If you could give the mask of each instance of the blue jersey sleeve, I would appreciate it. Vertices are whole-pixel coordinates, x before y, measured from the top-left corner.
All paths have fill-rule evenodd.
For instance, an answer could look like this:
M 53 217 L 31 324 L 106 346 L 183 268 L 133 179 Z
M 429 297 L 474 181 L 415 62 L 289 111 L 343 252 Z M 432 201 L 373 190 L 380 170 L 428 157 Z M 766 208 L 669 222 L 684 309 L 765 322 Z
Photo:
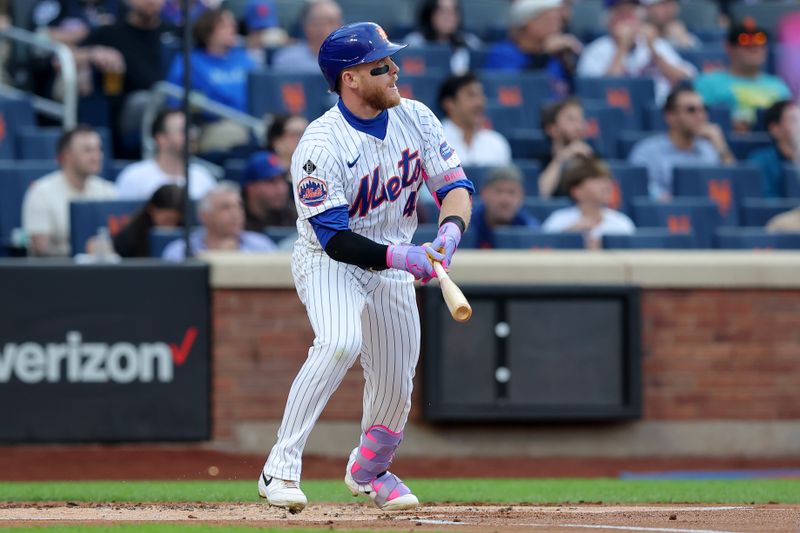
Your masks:
M 339 206 L 327 210 L 308 219 L 323 249 L 325 249 L 329 241 L 337 232 L 349 230 L 349 215 L 347 206 Z
M 470 180 L 466 179 L 461 179 L 459 180 L 444 186 L 437 190 L 436 189 L 436 194 L 438 202 L 440 205 L 447 193 L 454 189 L 459 188 L 465 188 L 471 195 L 475 193 L 475 189 L 474 185 Z

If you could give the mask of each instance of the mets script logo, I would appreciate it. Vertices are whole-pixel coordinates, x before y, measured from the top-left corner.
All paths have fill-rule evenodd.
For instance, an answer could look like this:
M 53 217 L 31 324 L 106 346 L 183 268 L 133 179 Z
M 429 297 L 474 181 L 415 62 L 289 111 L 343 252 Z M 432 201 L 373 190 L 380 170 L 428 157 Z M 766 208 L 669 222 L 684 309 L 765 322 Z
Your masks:
M 301 180 L 298 187 L 298 197 L 303 204 L 309 207 L 314 207 L 323 203 L 327 197 L 327 185 L 323 180 L 309 176 Z
M 418 182 L 423 172 L 418 150 L 412 153 L 406 148 L 402 153 L 401 158 L 397 163 L 399 174 L 391 177 L 383 184 L 380 173 L 380 166 L 376 166 L 371 174 L 367 174 L 361 178 L 359 188 L 349 211 L 349 216 L 365 217 L 371 210 L 377 208 L 385 202 L 394 202 L 398 200 L 404 190 Z M 403 211 L 404 216 L 411 216 L 415 211 L 417 190 L 413 190 L 409 196 Z

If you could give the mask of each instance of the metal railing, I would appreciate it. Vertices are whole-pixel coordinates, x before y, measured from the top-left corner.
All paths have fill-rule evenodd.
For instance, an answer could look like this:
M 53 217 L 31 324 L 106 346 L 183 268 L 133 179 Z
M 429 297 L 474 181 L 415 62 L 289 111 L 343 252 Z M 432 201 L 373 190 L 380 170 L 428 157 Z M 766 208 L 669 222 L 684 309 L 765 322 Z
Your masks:
M 152 125 L 159 110 L 168 98 L 182 99 L 184 94 L 183 88 L 168 82 L 162 81 L 155 84 L 150 91 L 151 96 L 145 109 L 142 122 L 141 136 L 143 157 L 152 157 L 155 148 L 153 139 L 150 134 Z M 191 107 L 201 110 L 212 115 L 227 119 L 237 123 L 253 132 L 257 139 L 263 139 L 265 132 L 265 124 L 264 120 L 242 112 L 236 109 L 213 101 L 198 91 L 190 91 L 189 100 Z
M 66 130 L 77 126 L 78 102 L 77 69 L 75 59 L 69 46 L 54 41 L 44 34 L 31 32 L 14 26 L 10 26 L 0 31 L 0 38 L 23 44 L 35 48 L 51 52 L 56 55 L 59 63 L 64 88 L 62 102 L 33 95 L 7 84 L 0 82 L 0 95 L 16 98 L 29 98 L 34 109 L 43 114 L 62 122 L 62 128 Z

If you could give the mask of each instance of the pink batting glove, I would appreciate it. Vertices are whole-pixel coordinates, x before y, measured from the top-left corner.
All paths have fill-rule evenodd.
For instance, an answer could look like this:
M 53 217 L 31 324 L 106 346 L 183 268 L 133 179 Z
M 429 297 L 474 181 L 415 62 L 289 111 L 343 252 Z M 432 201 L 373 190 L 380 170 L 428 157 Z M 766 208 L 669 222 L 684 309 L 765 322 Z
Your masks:
M 441 262 L 445 268 L 449 267 L 453 256 L 460 242 L 462 235 L 458 225 L 452 222 L 448 222 L 440 226 L 437 237 L 430 245 L 431 249 L 444 255 L 444 261 Z
M 421 246 L 416 246 L 412 244 L 403 244 L 399 245 L 389 245 L 387 249 L 387 254 L 386 258 L 388 267 L 406 271 L 412 274 L 414 278 L 424 283 L 437 276 L 433 267 L 432 260 L 439 261 L 443 261 L 445 256 L 427 247 Z

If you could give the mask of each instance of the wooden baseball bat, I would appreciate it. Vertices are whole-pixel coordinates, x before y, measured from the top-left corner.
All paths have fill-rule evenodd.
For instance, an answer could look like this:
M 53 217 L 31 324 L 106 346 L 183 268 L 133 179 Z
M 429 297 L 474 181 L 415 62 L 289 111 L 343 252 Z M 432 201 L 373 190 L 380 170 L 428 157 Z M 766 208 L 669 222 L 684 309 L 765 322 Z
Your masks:
M 453 318 L 459 322 L 466 322 L 471 318 L 472 314 L 471 306 L 461 290 L 449 276 L 440 262 L 433 260 L 433 266 L 436 272 L 440 285 L 444 300 Z

